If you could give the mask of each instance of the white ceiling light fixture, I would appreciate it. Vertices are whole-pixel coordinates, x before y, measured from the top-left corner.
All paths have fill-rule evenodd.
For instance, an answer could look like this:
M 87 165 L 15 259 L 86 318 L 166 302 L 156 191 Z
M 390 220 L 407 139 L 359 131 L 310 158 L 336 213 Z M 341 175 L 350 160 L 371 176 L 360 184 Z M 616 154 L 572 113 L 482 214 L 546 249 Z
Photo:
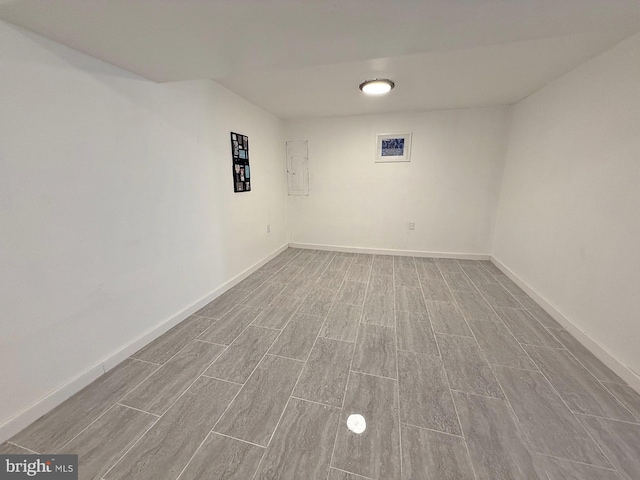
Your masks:
M 364 93 L 368 95 L 383 95 L 389 92 L 394 88 L 395 84 L 394 82 L 388 79 L 372 79 L 364 82 L 359 85 L 359 89 Z

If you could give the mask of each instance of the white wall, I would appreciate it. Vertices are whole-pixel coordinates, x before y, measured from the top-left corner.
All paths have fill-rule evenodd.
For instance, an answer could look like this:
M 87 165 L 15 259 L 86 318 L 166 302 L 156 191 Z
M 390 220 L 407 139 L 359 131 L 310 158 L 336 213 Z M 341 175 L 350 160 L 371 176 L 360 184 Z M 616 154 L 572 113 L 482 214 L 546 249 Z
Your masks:
M 640 33 L 574 70 L 516 105 L 513 119 L 493 250 L 493 255 L 543 298 L 624 365 L 640 373 Z
M 182 312 L 270 254 L 286 243 L 284 159 L 284 140 L 280 121 L 211 81 L 158 85 L 0 21 L 0 386 L 0 425 L 156 326 Z M 229 134 L 231 130 L 249 135 L 253 186 L 251 193 L 233 194 Z
M 308 197 L 288 197 L 288 213 L 291 242 L 349 247 L 466 254 L 489 254 L 501 179 L 509 116 L 509 107 L 328 118 L 289 121 L 285 124 L 286 140 L 309 140 L 310 193 Z M 374 164 L 376 133 L 413 133 L 411 163 Z M 415 231 L 408 231 L 408 222 L 415 222 Z

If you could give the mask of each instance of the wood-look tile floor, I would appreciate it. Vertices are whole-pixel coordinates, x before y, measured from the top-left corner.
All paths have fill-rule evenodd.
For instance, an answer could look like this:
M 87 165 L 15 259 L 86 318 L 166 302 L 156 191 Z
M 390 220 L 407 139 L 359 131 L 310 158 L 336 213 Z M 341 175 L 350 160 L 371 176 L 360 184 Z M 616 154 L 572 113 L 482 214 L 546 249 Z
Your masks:
M 486 479 L 491 480 L 640 479 L 640 396 L 580 344 L 490 262 L 385 256 L 288 249 L 265 266 L 0 446 L 0 453 L 79 453 L 81 479 L 216 479 L 332 480 L 381 479 Z M 354 413 L 364 416 L 367 430 L 357 435 L 347 428 L 347 418 Z

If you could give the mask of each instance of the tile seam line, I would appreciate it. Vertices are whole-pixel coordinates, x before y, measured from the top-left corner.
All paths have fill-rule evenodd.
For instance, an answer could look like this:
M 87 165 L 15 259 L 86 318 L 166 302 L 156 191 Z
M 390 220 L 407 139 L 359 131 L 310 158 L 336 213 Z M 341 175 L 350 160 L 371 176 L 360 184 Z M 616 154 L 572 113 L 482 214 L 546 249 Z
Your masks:
M 103 479 L 107 477 L 108 475 L 122 460 L 146 435 L 169 411 L 173 405 L 175 405 L 191 388 L 202 376 L 204 372 L 227 348 L 223 348 L 207 366 L 194 380 L 165 410 L 149 427 L 111 466 L 103 475 Z
M 340 429 L 340 424 L 344 411 L 344 406 L 347 394 L 349 383 L 351 376 L 352 367 L 359 336 L 360 336 L 360 326 L 362 323 L 362 319 L 364 315 L 364 304 L 365 303 L 369 285 L 367 284 L 365 291 L 365 300 L 364 298 L 361 312 L 353 348 L 348 370 L 347 371 L 347 377 L 345 384 L 342 402 L 340 408 L 340 415 L 338 425 L 335 432 L 333 446 L 327 474 L 327 480 L 331 473 L 331 468 L 333 468 L 335 452 L 338 436 Z M 346 281 L 347 274 L 344 275 L 339 291 Z M 349 268 L 354 261 L 355 255 L 350 262 Z M 373 271 L 373 263 L 371 269 Z
M 400 478 L 403 478 L 403 459 L 402 436 L 402 427 L 401 416 L 402 408 L 400 396 L 400 381 L 399 370 L 398 347 L 399 342 L 398 335 L 398 313 L 396 309 L 396 277 L 395 258 L 394 260 L 392 273 L 393 285 L 393 308 L 395 345 L 396 375 L 395 394 L 397 395 L 398 407 L 397 411 L 398 429 L 399 453 L 399 458 Z M 417 273 L 417 269 L 414 258 L 410 257 L 413 265 L 413 270 Z M 420 283 L 419 278 L 417 283 Z M 423 295 L 423 302 L 424 300 L 424 293 Z
M 101 414 L 90 423 L 84 428 L 64 443 L 58 448 L 62 448 L 64 447 L 88 429 L 105 415 L 118 404 L 120 404 L 124 399 L 127 396 L 136 389 L 158 371 L 163 366 L 161 365 L 152 372 L 144 378 L 137 384 L 114 402 Z M 186 348 L 191 342 L 183 347 Z M 153 364 L 150 362 L 146 362 L 144 363 Z M 183 350 L 181 349 L 176 355 Z M 126 359 L 121 362 L 122 364 Z
M 203 376 L 205 371 L 229 348 L 226 345 L 220 352 L 199 375 L 178 397 L 165 411 L 144 433 L 121 457 L 117 460 L 103 476 L 103 478 L 107 476 L 112 469 L 128 454 L 135 445 L 139 443 L 142 438 L 148 433 L 151 428 L 157 424 L 178 400 L 183 397 L 197 381 L 197 380 Z M 238 389 L 238 391 L 231 401 L 227 406 L 212 428 L 205 437 L 205 438 L 194 452 L 194 453 L 176 479 L 177 480 L 188 466 L 195 455 L 209 436 L 213 430 L 217 425 L 222 417 L 226 412 L 235 399 L 242 389 L 244 385 Z M 264 358 L 264 355 L 260 362 L 254 368 L 249 376 L 251 376 L 260 364 Z M 245 331 L 251 324 L 250 322 L 242 331 L 233 341 L 235 341 L 241 333 Z M 227 311 L 227 313 L 235 307 L 239 305 L 244 305 L 240 303 L 237 303 Z M 249 295 L 243 297 L 240 301 L 244 300 Z M 195 339 L 190 342 L 191 344 Z M 231 381 L 226 383 L 232 383 Z
M 295 382 L 289 393 L 287 400 L 274 429 L 273 430 L 266 445 L 265 450 L 251 478 L 255 478 L 259 471 L 264 459 L 268 452 L 269 447 L 284 415 L 287 410 L 289 403 L 302 375 L 303 370 L 306 367 L 307 361 L 305 360 L 303 365 L 298 374 Z M 311 293 L 311 291 L 309 291 L 290 318 L 278 336 L 274 341 L 272 345 L 276 342 L 286 327 L 290 323 L 292 318 L 294 317 Z M 310 263 L 312 257 L 317 256 L 317 252 L 309 258 L 303 267 Z M 317 342 L 318 334 L 316 334 L 316 337 L 310 351 L 311 351 Z M 314 285 L 318 282 L 321 274 L 320 274 L 314 283 Z M 322 273 L 328 268 L 328 263 L 323 270 Z M 323 320 L 323 325 L 326 320 L 326 316 Z M 321 324 L 321 326 L 319 330 L 323 329 Z M 307 359 L 310 354 L 309 352 Z
M 553 390 L 562 403 L 569 411 L 573 417 L 587 434 L 595 446 L 614 469 L 620 473 L 601 447 L 598 443 L 579 420 L 555 387 L 549 380 L 538 364 L 536 363 L 526 350 L 515 337 L 494 308 L 487 300 L 483 293 L 478 289 L 479 293 L 492 310 L 498 317 L 502 323 L 520 346 L 527 356 L 539 370 L 539 372 Z M 534 448 L 530 437 L 521 425 L 523 423 L 516 413 L 499 380 L 494 374 L 509 407 L 518 423 L 517 427 L 529 442 L 525 446 L 534 459 L 539 453 Z M 506 288 L 505 291 L 520 303 Z M 535 316 L 525 308 L 525 309 L 535 320 Z M 545 472 L 547 470 L 541 467 Z
M 454 391 L 451 387 L 451 382 L 443 360 L 443 366 L 442 366 L 449 389 L 449 394 L 451 398 L 464 442 L 466 453 L 467 451 L 467 457 L 475 479 L 478 480 L 478 474 L 472 460 L 467 440 L 462 422 L 461 422 L 458 410 L 453 393 Z M 473 338 L 477 342 L 473 333 L 469 326 L 466 317 L 462 311 L 454 294 L 442 272 L 440 265 L 436 261 L 436 266 L 444 280 L 453 298 L 453 302 L 466 324 L 472 336 L 466 338 Z M 439 350 L 441 352 L 438 341 L 438 337 L 434 332 L 434 337 Z M 463 275 L 466 275 L 460 264 L 456 260 L 456 264 L 460 267 Z M 475 285 L 471 281 L 471 285 L 475 288 Z

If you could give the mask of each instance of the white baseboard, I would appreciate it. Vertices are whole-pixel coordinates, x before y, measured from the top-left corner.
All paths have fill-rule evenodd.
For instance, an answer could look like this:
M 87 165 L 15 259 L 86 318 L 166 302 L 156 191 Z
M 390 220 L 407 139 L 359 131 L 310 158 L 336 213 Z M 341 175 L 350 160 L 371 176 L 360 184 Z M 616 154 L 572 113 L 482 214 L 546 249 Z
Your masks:
M 513 272 L 496 258 L 491 257 L 491 262 L 498 268 L 527 294 L 585 347 L 636 391 L 640 392 L 640 376 L 629 367 L 624 364 L 586 332 L 581 330 L 578 326 L 558 309 L 548 302 L 530 286 L 524 282 Z
M 98 363 L 28 407 L 24 410 L 0 425 L 0 443 L 12 437 L 43 415 L 50 411 L 120 363 L 128 357 L 167 331 L 246 278 L 289 247 L 286 243 L 261 261 L 255 264 L 196 302 L 150 329 L 131 342 L 120 349 L 110 354 Z
M 331 245 L 326 245 L 299 243 L 289 243 L 289 247 L 294 248 L 324 250 L 353 253 L 372 254 L 384 255 L 407 256 L 418 257 L 441 258 L 447 258 L 471 260 L 491 260 L 490 254 L 466 253 L 433 252 L 425 251 L 415 251 L 391 249 L 385 249 L 341 246 Z

